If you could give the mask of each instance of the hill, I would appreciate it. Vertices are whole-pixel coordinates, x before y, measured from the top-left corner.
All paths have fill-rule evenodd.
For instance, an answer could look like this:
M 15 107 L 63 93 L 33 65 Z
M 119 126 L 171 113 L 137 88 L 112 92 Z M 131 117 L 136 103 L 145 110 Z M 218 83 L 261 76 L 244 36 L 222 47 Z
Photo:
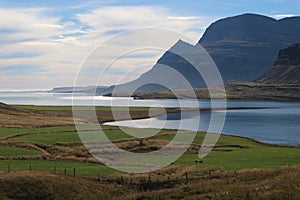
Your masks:
M 285 84 L 300 84 L 300 44 L 295 44 L 293 45 L 292 45 L 287 48 L 280 50 L 278 56 L 277 60 L 275 61 L 275 65 L 272 69 L 257 80 L 257 82 L 264 83 Z
M 43 199 L 47 200 L 54 199 L 120 199 L 121 194 L 123 199 L 183 199 L 187 198 L 194 199 L 296 199 L 299 195 L 299 168 L 295 167 L 284 167 L 279 169 L 271 169 L 267 170 L 259 169 L 234 171 L 214 170 L 207 171 L 188 168 L 183 171 L 175 171 L 177 178 L 173 178 L 174 174 L 169 170 L 162 170 L 160 176 L 155 174 L 149 180 L 147 175 L 125 175 L 123 179 L 118 178 L 98 181 L 95 179 L 79 178 L 55 173 L 43 172 L 28 172 L 0 173 L 0 199 Z M 184 173 L 187 172 L 190 176 L 187 182 Z M 161 178 L 161 175 L 167 176 L 171 177 L 169 181 L 166 177 Z
M 33 172 L 25 171 L 21 172 L 1 173 L 0 176 L 0 199 L 34 199 L 38 200 L 69 199 L 105 199 L 109 197 L 116 199 L 117 193 L 125 193 L 128 188 L 123 187 L 114 183 L 99 183 L 94 180 L 69 176 L 65 176 L 60 174 L 45 172 Z

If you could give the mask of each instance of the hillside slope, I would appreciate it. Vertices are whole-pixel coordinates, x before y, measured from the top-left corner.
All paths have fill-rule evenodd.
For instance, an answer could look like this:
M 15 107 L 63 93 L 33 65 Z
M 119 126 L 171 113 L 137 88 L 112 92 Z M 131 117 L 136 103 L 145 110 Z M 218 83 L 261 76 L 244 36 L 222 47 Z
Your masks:
M 278 20 L 265 16 L 253 14 L 246 14 L 222 19 L 210 25 L 199 42 L 208 52 L 216 63 L 222 75 L 225 82 L 246 81 L 253 81 L 271 69 L 273 66 L 279 50 L 291 44 L 300 42 L 300 17 L 294 17 Z
M 275 66 L 270 71 L 265 74 L 260 78 L 259 78 L 257 82 L 264 83 L 285 84 L 300 84 L 300 44 L 295 44 L 293 45 L 292 45 L 287 48 L 280 50 L 278 56 L 277 60 L 275 62 Z
M 0 199 L 41 199 L 45 200 L 64 199 L 120 199 L 121 195 L 123 200 L 132 199 L 183 199 L 187 198 L 192 199 L 298 199 L 300 192 L 298 183 L 300 171 L 299 167 L 284 167 L 279 169 L 260 169 L 233 171 L 218 170 L 218 171 L 211 170 L 209 178 L 209 172 L 202 171 L 191 168 L 185 170 L 189 173 L 189 181 L 185 180 L 184 173 L 177 174 L 176 179 L 165 171 L 160 171 L 166 177 L 151 175 L 151 180 L 147 180 L 148 175 L 125 175 L 123 181 L 118 177 L 109 181 L 96 181 L 96 179 L 79 178 L 60 174 L 45 172 L 13 172 L 0 174 Z M 167 174 L 170 180 L 167 182 Z M 204 177 L 199 179 L 199 175 Z

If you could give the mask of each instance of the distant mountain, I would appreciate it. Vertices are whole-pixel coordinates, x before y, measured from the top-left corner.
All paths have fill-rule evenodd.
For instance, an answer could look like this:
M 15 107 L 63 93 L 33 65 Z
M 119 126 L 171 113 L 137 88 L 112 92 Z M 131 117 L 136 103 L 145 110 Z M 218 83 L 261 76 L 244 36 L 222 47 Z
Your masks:
M 85 87 L 60 87 L 54 88 L 51 90 L 47 92 L 54 93 L 73 93 L 71 92 L 78 93 L 93 93 L 96 91 L 94 90 L 101 91 L 105 92 L 108 87 L 106 86 L 89 86 Z
M 79 91 L 85 88 L 83 87 L 75 87 L 77 88 L 73 87 L 56 87 L 58 88 L 54 88 L 51 90 L 47 92 L 54 93 L 72 93 L 73 91 L 77 92 L 75 91 Z
M 277 60 L 275 61 L 275 65 L 272 69 L 256 81 L 262 83 L 283 84 L 300 84 L 300 44 L 295 44 L 293 45 L 292 45 L 287 48 L 280 50 L 278 56 Z
M 294 17 L 278 20 L 265 16 L 253 14 L 245 14 L 237 16 L 219 20 L 209 26 L 202 37 L 199 42 L 208 52 L 215 62 L 225 82 L 248 81 L 252 81 L 261 76 L 272 68 L 275 59 L 279 50 L 293 43 L 300 42 L 300 17 Z M 132 88 L 136 85 L 140 85 L 149 81 L 156 82 L 173 81 L 172 74 L 164 73 L 162 65 L 166 65 L 183 74 L 184 77 L 187 77 L 193 87 L 196 88 L 206 87 L 201 77 L 187 61 L 169 51 L 167 51 L 157 62 L 152 69 L 142 75 L 142 76 L 135 80 L 120 86 L 124 92 L 128 89 Z M 149 84 L 144 87 L 136 91 L 158 91 L 166 88 L 153 84 Z M 191 50 L 194 46 L 183 41 L 179 41 L 171 48 L 178 48 Z M 179 81 L 175 81 L 171 84 L 177 89 L 186 89 Z

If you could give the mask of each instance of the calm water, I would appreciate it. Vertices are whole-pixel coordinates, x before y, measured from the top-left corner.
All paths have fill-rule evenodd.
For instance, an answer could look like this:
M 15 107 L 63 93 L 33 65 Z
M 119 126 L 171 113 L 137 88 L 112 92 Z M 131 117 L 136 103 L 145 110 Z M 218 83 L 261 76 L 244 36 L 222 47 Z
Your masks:
M 296 145 L 300 146 L 300 103 L 278 102 L 229 101 L 227 106 L 248 107 L 268 107 L 268 109 L 234 110 L 228 110 L 223 133 L 233 134 L 252 138 L 266 142 L 280 144 Z M 194 125 L 199 122 L 198 130 L 207 130 L 211 115 L 211 111 L 200 111 L 200 120 L 197 112 L 174 113 L 148 119 L 117 122 L 119 126 L 159 128 L 162 127 L 170 129 L 179 129 L 179 121 L 184 121 L 185 126 L 180 128 L 187 130 L 193 129 Z M 0 92 L 0 101 L 8 104 L 25 105 L 72 105 L 72 94 L 56 94 L 36 92 L 16 92 L 12 93 L 4 92 Z M 118 106 L 151 106 L 178 107 L 179 103 L 175 100 L 134 100 L 130 98 L 93 97 L 78 95 L 76 98 L 78 103 L 82 105 L 90 105 L 92 101 L 97 105 L 107 106 L 111 105 Z M 205 100 L 197 102 L 200 107 L 210 107 L 210 101 Z M 187 107 L 191 106 L 195 107 L 195 103 L 187 100 L 182 102 L 182 107 Z M 214 111 L 218 115 L 225 111 Z M 114 126 L 117 123 L 106 123 Z
M 233 134 L 253 138 L 265 142 L 277 144 L 300 145 L 300 104 L 280 103 L 278 108 L 270 109 L 237 110 L 231 110 L 227 111 L 226 121 L 223 129 L 223 133 Z M 169 129 L 178 129 L 180 120 L 184 121 L 185 126 L 181 126 L 182 129 L 187 130 L 191 130 L 192 125 L 199 122 L 198 130 L 207 130 L 210 122 L 211 112 L 209 111 L 202 111 L 200 114 L 200 120 L 196 112 L 186 112 L 181 114 L 177 113 L 168 114 L 166 115 L 148 119 L 108 123 L 106 124 L 113 125 L 136 127 L 145 127 L 158 128 L 163 127 Z M 224 111 L 212 111 L 218 114 Z

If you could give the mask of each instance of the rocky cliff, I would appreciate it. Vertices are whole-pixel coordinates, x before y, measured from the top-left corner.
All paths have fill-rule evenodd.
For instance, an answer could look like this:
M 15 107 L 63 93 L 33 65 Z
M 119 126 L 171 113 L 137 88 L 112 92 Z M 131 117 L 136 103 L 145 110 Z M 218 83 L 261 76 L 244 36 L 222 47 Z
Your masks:
M 258 79 L 258 82 L 266 83 L 285 84 L 299 84 L 300 82 L 300 44 L 295 44 L 279 51 L 277 59 L 275 62 L 274 67 L 268 72 Z

